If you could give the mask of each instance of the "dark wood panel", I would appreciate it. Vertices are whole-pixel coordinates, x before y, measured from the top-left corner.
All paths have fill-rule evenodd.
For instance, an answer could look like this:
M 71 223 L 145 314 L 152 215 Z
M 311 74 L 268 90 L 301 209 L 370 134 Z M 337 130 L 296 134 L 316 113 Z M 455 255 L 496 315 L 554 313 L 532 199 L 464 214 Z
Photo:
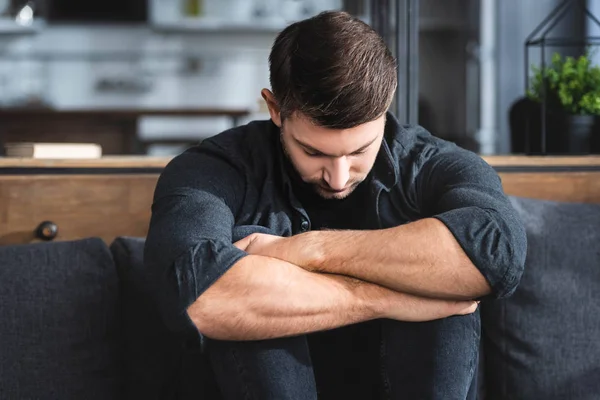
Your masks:
M 0 176 L 0 245 L 34 242 L 38 241 L 34 234 L 36 228 L 43 221 L 52 221 L 58 226 L 59 232 L 56 240 L 71 240 L 93 236 L 102 237 L 108 244 L 117 236 L 145 236 L 147 232 L 152 198 L 158 175 L 141 175 L 51 176 Z
M 139 118 L 143 116 L 196 117 L 229 117 L 234 125 L 238 125 L 238 118 L 249 115 L 249 109 L 224 108 L 142 108 L 104 109 L 100 108 L 92 109 L 70 109 L 60 110 L 39 107 L 41 108 L 16 108 L 0 109 L 0 155 L 3 154 L 3 143 L 28 141 L 33 142 L 68 142 L 97 143 L 102 146 L 103 154 L 113 155 L 130 154 L 144 154 L 146 145 L 153 144 L 152 140 L 143 143 L 137 136 Z M 195 140 L 176 138 L 170 140 L 180 143 L 195 143 Z
M 58 115 L 44 116 L 34 115 L 30 116 L 22 115 L 18 117 L 10 117 L 4 114 L 0 119 L 0 146 L 0 154 L 3 154 L 4 143 L 17 142 L 39 142 L 62 143 L 66 142 L 87 143 L 97 143 L 101 145 L 103 153 L 108 155 L 129 154 L 135 154 L 140 151 L 141 145 L 137 140 L 137 120 L 133 118 L 129 119 L 116 119 L 95 117 L 79 118 L 69 118 Z

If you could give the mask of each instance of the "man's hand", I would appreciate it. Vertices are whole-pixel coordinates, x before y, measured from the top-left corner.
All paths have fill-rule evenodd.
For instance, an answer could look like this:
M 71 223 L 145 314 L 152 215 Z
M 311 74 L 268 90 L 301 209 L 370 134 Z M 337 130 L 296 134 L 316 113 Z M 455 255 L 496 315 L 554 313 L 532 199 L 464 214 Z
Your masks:
M 307 261 L 314 255 L 315 247 L 310 245 L 310 240 L 302 240 L 307 237 L 307 234 L 298 235 L 290 237 L 283 237 L 259 233 L 255 233 L 233 244 L 238 248 L 250 254 L 275 258 L 295 264 L 306 269 Z
M 421 322 L 445 318 L 457 315 L 465 315 L 470 314 L 476 311 L 479 303 L 475 301 L 444 300 L 427 298 L 394 291 L 372 284 L 360 288 L 369 293 L 364 296 L 376 299 L 373 303 L 376 315 L 380 318 L 385 318 L 410 322 Z M 385 294 L 382 296 L 376 293 L 380 291 Z
M 340 279 L 347 285 L 352 288 L 353 293 L 362 301 L 367 308 L 371 310 L 369 314 L 376 318 L 388 318 L 403 321 L 427 321 L 457 315 L 463 315 L 473 313 L 477 308 L 478 303 L 474 301 L 464 301 L 433 299 L 399 292 L 355 278 L 333 275 L 336 279 Z M 281 237 L 267 234 L 255 233 L 235 243 L 236 247 L 253 255 L 259 255 L 283 260 L 301 266 L 298 260 L 308 260 L 311 252 L 316 251 L 317 247 L 311 244 L 315 238 L 307 233 L 289 237 Z
M 486 279 L 470 259 L 447 226 L 436 218 L 427 218 L 392 228 L 373 230 L 334 230 L 312 231 L 285 238 L 263 234 L 253 234 L 235 244 L 253 255 L 267 256 L 289 262 L 308 271 L 353 277 L 366 282 L 370 282 L 400 292 L 423 297 L 456 300 L 468 300 L 481 297 L 490 293 L 490 286 Z

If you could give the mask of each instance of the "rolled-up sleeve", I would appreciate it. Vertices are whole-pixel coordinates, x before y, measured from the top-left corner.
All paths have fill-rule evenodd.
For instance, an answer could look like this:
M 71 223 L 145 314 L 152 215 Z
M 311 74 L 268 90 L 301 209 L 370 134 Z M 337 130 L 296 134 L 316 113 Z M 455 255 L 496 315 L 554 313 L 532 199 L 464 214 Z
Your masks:
M 476 154 L 460 149 L 454 151 L 436 154 L 423 163 L 416 184 L 419 199 L 427 213 L 445 224 L 473 263 L 487 280 L 492 288 L 492 296 L 499 298 L 508 296 L 515 291 L 523 272 L 527 248 L 526 234 L 523 225 L 504 192 L 500 179 L 495 170 Z
M 170 328 L 176 330 L 188 328 L 190 323 L 185 310 L 209 287 L 232 266 L 248 254 L 232 245 L 232 232 L 235 221 L 235 215 L 244 199 L 245 181 L 242 171 L 209 150 L 201 148 L 181 154 L 169 163 L 159 178 L 152 207 L 152 215 L 145 247 L 144 260 L 153 288 L 153 295 L 165 321 Z

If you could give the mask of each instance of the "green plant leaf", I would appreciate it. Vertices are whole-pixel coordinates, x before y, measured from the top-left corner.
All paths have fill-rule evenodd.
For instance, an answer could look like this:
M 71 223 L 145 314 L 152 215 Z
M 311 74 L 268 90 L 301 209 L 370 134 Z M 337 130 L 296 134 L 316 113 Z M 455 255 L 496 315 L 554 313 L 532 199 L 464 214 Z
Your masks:
M 585 54 L 579 57 L 563 57 L 558 53 L 553 54 L 550 64 L 542 68 L 535 65 L 531 66 L 532 75 L 529 87 L 526 92 L 527 97 L 536 102 L 546 101 L 549 108 L 560 110 L 570 114 L 579 114 L 600 115 L 600 67 L 592 65 L 590 56 L 591 52 L 588 48 Z

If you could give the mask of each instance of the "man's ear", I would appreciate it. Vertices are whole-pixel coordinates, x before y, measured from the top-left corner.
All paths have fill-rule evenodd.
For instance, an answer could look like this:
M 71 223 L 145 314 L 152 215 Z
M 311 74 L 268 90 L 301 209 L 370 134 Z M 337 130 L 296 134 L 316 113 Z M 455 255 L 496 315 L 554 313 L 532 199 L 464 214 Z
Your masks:
M 270 90 L 266 89 L 261 89 L 261 95 L 265 101 L 267 105 L 271 119 L 280 129 L 282 124 L 280 110 L 279 106 L 276 101 L 274 95 Z

